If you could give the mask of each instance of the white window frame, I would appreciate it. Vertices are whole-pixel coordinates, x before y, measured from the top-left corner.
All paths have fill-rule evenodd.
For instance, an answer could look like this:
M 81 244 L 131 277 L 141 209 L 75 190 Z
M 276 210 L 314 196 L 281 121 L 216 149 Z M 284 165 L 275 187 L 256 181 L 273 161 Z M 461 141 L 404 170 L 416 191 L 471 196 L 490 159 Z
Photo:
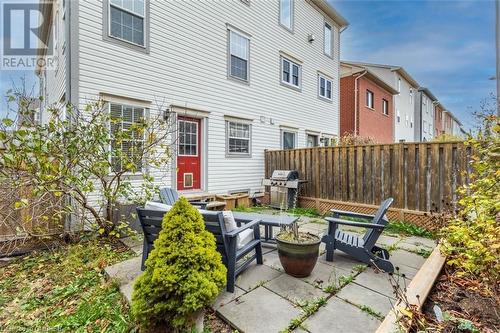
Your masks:
M 401 91 L 401 78 L 398 78 L 398 83 L 397 88 L 399 94 Z
M 409 90 L 410 104 L 413 104 L 414 101 L 413 90 L 411 87 Z
M 108 30 L 107 35 L 111 38 L 142 48 L 146 48 L 146 27 L 147 11 L 146 4 L 147 0 L 144 0 L 143 5 L 143 15 L 134 12 L 121 6 L 116 4 L 112 4 L 112 0 L 107 0 Z M 114 7 L 120 10 L 135 16 L 142 18 L 143 22 L 143 45 L 122 38 L 117 36 L 112 35 L 111 30 L 111 26 L 112 22 L 111 17 L 111 7 Z
M 333 81 L 325 76 L 326 75 L 318 74 L 318 96 L 323 99 L 325 99 L 329 101 L 332 101 L 333 99 Z M 325 95 L 322 95 L 321 92 L 321 80 L 324 80 L 325 82 Z M 327 96 L 327 91 L 328 83 L 330 83 L 330 97 Z
M 388 116 L 389 114 L 389 104 L 388 100 L 384 99 L 382 99 L 382 110 L 383 114 Z
M 405 126 L 408 127 L 409 127 L 409 117 L 406 113 L 405 118 Z
M 179 119 L 178 122 L 190 123 L 195 124 L 196 130 L 196 153 L 195 155 L 187 154 L 179 154 L 178 152 L 177 156 L 188 157 L 198 157 L 200 148 L 199 145 L 199 123 L 196 121 L 183 119 Z M 181 151 L 180 150 L 179 148 L 180 144 L 180 139 L 179 137 L 177 144 L 177 152 Z M 179 134 L 181 133 L 179 132 L 178 132 Z
M 296 149 L 297 147 L 297 138 L 298 134 L 296 131 L 284 129 L 281 132 L 281 147 L 284 151 L 285 149 L 289 150 Z M 293 148 L 285 148 L 284 142 L 285 144 L 284 136 L 285 138 L 285 133 L 292 134 L 293 136 Z
M 294 22 L 294 6 L 295 8 L 294 0 L 279 0 L 279 11 L 278 16 L 279 14 L 278 20 L 280 25 L 287 30 L 291 32 L 293 32 Z M 286 1 L 290 3 L 290 26 L 287 26 L 282 20 L 282 3 Z
M 226 120 L 226 135 L 225 133 L 226 141 L 226 156 L 231 157 L 251 157 L 252 151 L 252 127 L 251 123 L 243 121 L 231 120 Z M 248 126 L 249 138 L 237 137 L 230 137 L 230 126 L 231 122 L 232 124 L 243 125 Z M 229 142 L 231 138 L 233 139 L 244 140 L 248 141 L 248 152 L 231 152 Z
M 111 105 L 117 105 L 121 106 L 122 110 L 121 121 L 122 131 L 123 129 L 123 107 L 132 107 L 132 114 L 134 114 L 134 109 L 143 109 L 143 118 L 146 119 L 148 111 L 148 109 L 144 107 L 140 106 L 136 106 L 129 104 L 123 104 L 115 102 L 107 102 L 107 111 L 109 116 L 111 116 Z M 111 152 L 113 148 L 112 145 L 112 134 L 111 121 L 109 121 L 108 126 L 108 132 L 110 136 L 109 151 Z M 141 174 L 145 169 L 144 160 L 141 163 L 141 169 L 135 172 L 136 173 L 127 172 L 124 174 Z M 112 155 L 109 156 L 110 162 L 109 160 L 110 166 L 110 174 L 114 174 L 116 170 L 113 170 Z M 145 139 L 145 132 L 142 140 L 129 140 L 135 142 L 142 142 L 144 147 Z
M 396 113 L 397 117 L 396 120 L 397 118 L 397 123 L 400 123 L 401 121 L 400 111 L 398 108 Z
M 333 58 L 333 31 L 333 25 L 325 21 L 323 29 L 324 31 L 323 35 L 324 39 L 324 54 L 329 57 Z M 330 46 L 328 50 L 327 48 L 327 40 L 329 39 Z M 327 36 L 327 30 L 329 30 L 329 36 Z
M 319 135 L 310 133 L 306 133 L 306 146 L 307 148 L 319 147 L 320 145 L 320 140 Z M 314 145 L 311 147 L 309 145 L 309 140 L 310 136 L 311 138 L 315 138 L 315 141 L 316 145 Z
M 423 122 L 423 127 L 422 125 L 423 129 L 423 133 L 427 133 L 426 127 L 427 123 L 424 119 Z
M 365 100 L 365 106 L 371 109 L 374 109 L 374 92 L 368 89 L 366 89 Z
M 302 70 L 302 65 L 294 61 L 289 58 L 282 56 L 281 55 L 280 62 L 280 82 L 284 85 L 297 89 L 301 90 Z M 290 66 L 289 81 L 285 81 L 284 78 L 283 72 L 284 66 L 284 61 L 289 62 Z M 295 65 L 298 69 L 298 85 L 293 84 L 293 69 Z
M 227 38 L 228 44 L 227 48 L 228 54 L 228 63 L 227 74 L 228 78 L 237 80 L 238 81 L 248 83 L 250 82 L 250 48 L 251 44 L 249 35 L 243 33 L 238 30 L 228 27 L 227 32 L 228 36 Z M 247 77 L 244 79 L 238 76 L 232 74 L 231 69 L 231 59 L 232 55 L 231 50 L 231 35 L 232 33 L 237 35 L 247 40 L 247 56 L 246 54 L 247 59 L 242 59 L 246 61 L 246 71 Z M 237 57 L 241 59 L 243 58 Z

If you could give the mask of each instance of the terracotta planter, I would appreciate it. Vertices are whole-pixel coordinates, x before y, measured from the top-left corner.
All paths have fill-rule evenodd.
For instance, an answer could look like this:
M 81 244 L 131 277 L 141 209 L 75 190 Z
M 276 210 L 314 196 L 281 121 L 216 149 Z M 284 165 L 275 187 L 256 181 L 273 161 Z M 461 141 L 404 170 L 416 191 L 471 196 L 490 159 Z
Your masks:
M 286 273 L 295 277 L 301 278 L 309 276 L 314 268 L 319 254 L 319 246 L 321 242 L 320 237 L 310 234 L 315 240 L 299 243 L 287 240 L 279 239 L 279 233 L 276 237 L 279 257 L 281 263 Z

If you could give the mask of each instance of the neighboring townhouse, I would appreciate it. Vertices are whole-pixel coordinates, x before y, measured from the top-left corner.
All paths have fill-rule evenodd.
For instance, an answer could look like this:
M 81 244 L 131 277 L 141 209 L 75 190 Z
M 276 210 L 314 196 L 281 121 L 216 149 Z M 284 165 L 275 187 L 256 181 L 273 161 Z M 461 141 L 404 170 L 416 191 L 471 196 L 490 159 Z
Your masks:
M 434 136 L 437 137 L 443 134 L 444 134 L 444 120 L 443 120 L 445 109 L 443 105 L 438 101 L 435 105 L 434 112 L 435 110 L 434 117 L 434 122 L 433 120 L 434 126 Z
M 463 130 L 462 125 L 462 124 L 455 115 L 451 112 L 449 112 L 449 113 L 451 120 L 451 134 L 456 137 L 462 137 L 467 133 Z
M 378 143 L 390 143 L 394 142 L 394 120 L 393 97 L 399 92 L 372 71 L 362 66 L 341 62 L 340 97 L 340 135 L 350 134 L 363 137 L 369 137 Z
M 346 61 L 344 63 L 363 67 L 370 70 L 390 85 L 394 89 L 398 92 L 393 98 L 394 118 L 394 142 L 406 141 L 410 142 L 414 141 L 415 137 L 414 120 L 415 122 L 415 98 L 419 85 L 402 66 L 375 64 L 359 62 Z
M 434 96 L 428 88 L 420 87 L 416 96 L 415 103 L 415 136 L 414 141 L 421 142 L 427 141 L 431 141 L 435 136 L 434 126 L 434 122 L 435 106 L 438 102 L 437 98 Z
M 125 118 L 135 114 L 158 113 L 155 101 L 167 101 L 168 110 L 177 116 L 179 144 L 169 172 L 151 171 L 159 185 L 174 187 L 181 191 L 224 193 L 235 191 L 262 192 L 261 180 L 264 176 L 264 150 L 269 149 L 290 149 L 327 143 L 339 135 L 339 61 L 340 33 L 349 23 L 324 0 L 234 1 L 167 1 L 139 0 L 67 1 L 59 0 L 41 3 L 43 12 L 52 15 L 52 25 L 45 37 L 53 36 L 55 49 L 60 58 L 58 71 L 39 70 L 41 89 L 48 104 L 72 103 L 81 107 L 91 100 L 104 99 L 112 112 L 120 112 Z

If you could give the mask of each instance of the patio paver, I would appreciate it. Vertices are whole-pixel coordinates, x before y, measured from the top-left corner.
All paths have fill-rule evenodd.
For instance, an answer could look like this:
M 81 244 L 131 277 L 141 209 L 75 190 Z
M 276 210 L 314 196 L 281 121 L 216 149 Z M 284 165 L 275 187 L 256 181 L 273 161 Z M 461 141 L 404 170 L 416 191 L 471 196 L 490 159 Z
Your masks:
M 304 278 L 300 278 L 300 280 L 307 282 L 322 289 L 326 287 L 331 284 L 338 284 L 338 281 L 341 276 L 347 276 L 352 275 L 350 271 L 330 265 L 325 264 L 321 262 L 317 262 L 315 267 L 310 276 Z
M 261 286 L 242 296 L 236 300 L 219 309 L 219 313 L 227 320 L 229 321 L 239 330 L 246 333 L 275 333 L 279 332 L 288 326 L 289 322 L 300 315 L 300 308 L 295 307 L 289 302 L 284 299 L 273 292 Z
M 219 295 L 212 306 L 213 309 L 217 310 L 241 296 L 246 293 L 246 291 L 236 286 L 235 289 L 234 293 L 227 292 L 226 290 L 223 290 Z
M 395 250 L 397 251 L 393 251 L 390 255 L 390 260 L 396 268 L 396 266 L 404 265 L 417 269 L 418 269 L 422 266 L 426 259 L 420 255 L 403 250 Z
M 280 276 L 265 284 L 265 288 L 270 290 L 292 302 L 298 304 L 315 299 L 322 297 L 326 297 L 329 295 L 318 288 L 316 288 L 305 282 L 293 277 L 286 274 Z
M 380 321 L 364 312 L 355 306 L 343 300 L 333 296 L 325 306 L 321 308 L 304 322 L 302 326 L 308 331 L 312 333 L 347 333 L 360 333 L 375 332 L 380 324 Z
M 265 265 L 257 265 L 253 263 L 247 267 L 247 269 L 238 276 L 235 283 L 238 287 L 246 291 L 248 291 L 258 286 L 279 276 L 284 273 L 269 267 Z
M 355 278 L 354 283 L 360 285 L 384 295 L 390 297 L 394 297 L 393 286 L 391 285 L 390 278 L 389 274 L 382 272 L 377 272 L 372 268 L 368 268 L 367 270 L 361 273 Z M 396 275 L 393 275 L 394 279 L 399 280 L 402 287 L 408 284 L 410 280 L 400 277 Z
M 350 283 L 342 289 L 336 296 L 360 307 L 362 306 L 366 306 L 372 309 L 380 314 L 380 315 L 385 316 L 393 307 L 395 300 L 379 293 L 371 290 L 359 285 L 354 283 Z

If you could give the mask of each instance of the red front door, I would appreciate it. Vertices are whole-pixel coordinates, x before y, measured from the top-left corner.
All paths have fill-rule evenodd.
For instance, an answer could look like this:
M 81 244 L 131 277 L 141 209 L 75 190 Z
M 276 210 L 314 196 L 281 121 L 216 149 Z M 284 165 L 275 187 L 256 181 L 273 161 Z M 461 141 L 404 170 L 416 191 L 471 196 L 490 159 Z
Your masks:
M 184 117 L 178 117 L 178 144 L 177 167 L 177 190 L 201 189 L 201 135 L 201 123 L 200 119 Z

